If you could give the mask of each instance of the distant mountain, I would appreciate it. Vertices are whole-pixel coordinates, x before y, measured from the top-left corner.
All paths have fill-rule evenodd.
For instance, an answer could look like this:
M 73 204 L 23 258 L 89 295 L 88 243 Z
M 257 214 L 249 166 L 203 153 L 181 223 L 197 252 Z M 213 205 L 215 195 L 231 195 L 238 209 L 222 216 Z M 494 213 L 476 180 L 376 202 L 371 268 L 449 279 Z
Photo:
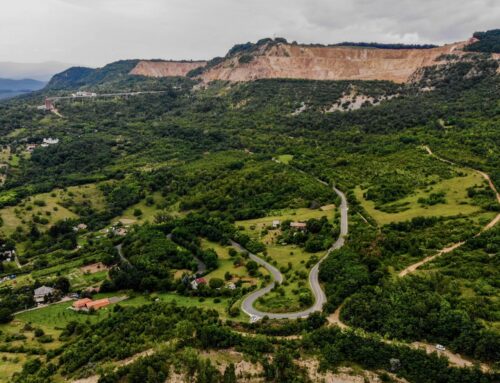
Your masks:
M 17 80 L 0 78 L 0 91 L 33 91 L 42 89 L 46 84 L 46 82 L 30 79 L 25 79 Z
M 46 82 L 30 79 L 25 79 L 17 80 L 0 78 L 0 99 L 5 99 L 14 97 L 23 94 L 42 89 L 46 84 Z
M 40 81 L 48 81 L 53 75 L 62 71 L 72 66 L 71 64 L 50 61 L 52 62 L 32 63 L 2 62 L 0 62 L 0 78 L 16 79 L 16 80 L 28 78 Z

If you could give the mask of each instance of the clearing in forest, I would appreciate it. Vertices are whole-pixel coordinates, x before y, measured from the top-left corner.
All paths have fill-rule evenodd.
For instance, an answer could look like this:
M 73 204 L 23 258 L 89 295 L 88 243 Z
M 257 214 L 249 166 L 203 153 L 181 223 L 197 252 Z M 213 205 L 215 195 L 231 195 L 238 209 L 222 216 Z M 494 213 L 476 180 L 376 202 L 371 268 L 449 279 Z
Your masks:
M 482 211 L 481 207 L 473 204 L 472 200 L 468 195 L 467 189 L 474 186 L 480 186 L 484 185 L 484 180 L 478 173 L 471 170 L 461 169 L 466 176 L 460 177 L 456 177 L 440 181 L 429 187 L 424 190 L 419 190 L 412 195 L 386 205 L 383 208 L 397 207 L 398 212 L 391 213 L 382 211 L 375 207 L 375 202 L 364 198 L 364 190 L 359 186 L 356 187 L 354 192 L 356 197 L 363 207 L 377 222 L 382 225 L 394 222 L 398 222 L 410 220 L 416 217 L 445 216 L 454 216 L 460 214 L 469 215 Z M 427 205 L 423 204 L 418 200 L 427 199 L 433 194 L 444 193 L 444 201 L 433 205 Z

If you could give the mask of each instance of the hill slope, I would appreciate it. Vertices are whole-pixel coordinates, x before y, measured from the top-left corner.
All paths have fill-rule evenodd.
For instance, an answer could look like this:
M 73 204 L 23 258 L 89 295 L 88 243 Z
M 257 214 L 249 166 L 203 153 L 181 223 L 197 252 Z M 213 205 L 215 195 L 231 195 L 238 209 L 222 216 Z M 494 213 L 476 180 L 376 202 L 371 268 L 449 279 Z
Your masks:
M 423 67 L 436 65 L 436 59 L 443 55 L 460 53 L 464 43 L 451 44 L 440 47 L 427 49 L 380 49 L 376 48 L 333 46 L 326 47 L 306 46 L 284 43 L 266 44 L 248 53 L 244 51 L 229 57 L 221 63 L 208 70 L 201 76 L 204 81 L 220 80 L 239 81 L 248 81 L 264 78 L 286 78 L 320 80 L 386 80 L 402 83 L 408 81 L 412 74 Z

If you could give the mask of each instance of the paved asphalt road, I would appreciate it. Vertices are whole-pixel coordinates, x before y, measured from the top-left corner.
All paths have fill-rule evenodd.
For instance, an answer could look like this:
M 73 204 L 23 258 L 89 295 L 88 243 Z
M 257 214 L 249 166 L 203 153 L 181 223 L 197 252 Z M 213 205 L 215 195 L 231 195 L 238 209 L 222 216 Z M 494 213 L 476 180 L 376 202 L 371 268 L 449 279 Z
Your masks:
M 242 303 L 242 310 L 254 320 L 260 319 L 265 316 L 274 319 L 290 319 L 303 318 L 309 316 L 312 312 L 321 311 L 323 306 L 326 302 L 326 296 L 319 283 L 318 275 L 319 271 L 319 267 L 321 263 L 331 251 L 341 248 L 344 244 L 346 236 L 348 232 L 348 206 L 345 194 L 333 186 L 333 190 L 338 194 L 341 199 L 340 211 L 341 213 L 341 228 L 339 237 L 332 247 L 328 250 L 326 255 L 311 269 L 309 276 L 309 282 L 316 302 L 309 308 L 303 311 L 288 313 L 268 313 L 260 311 L 254 308 L 253 304 L 257 299 L 271 291 L 274 287 L 276 282 L 281 283 L 284 278 L 278 269 L 254 254 L 249 253 L 250 258 L 267 269 L 273 277 L 273 282 L 261 289 L 255 291 L 246 297 Z M 246 251 L 243 247 L 235 242 L 232 242 L 232 245 L 241 251 Z M 323 181 L 319 180 L 321 184 L 329 185 Z

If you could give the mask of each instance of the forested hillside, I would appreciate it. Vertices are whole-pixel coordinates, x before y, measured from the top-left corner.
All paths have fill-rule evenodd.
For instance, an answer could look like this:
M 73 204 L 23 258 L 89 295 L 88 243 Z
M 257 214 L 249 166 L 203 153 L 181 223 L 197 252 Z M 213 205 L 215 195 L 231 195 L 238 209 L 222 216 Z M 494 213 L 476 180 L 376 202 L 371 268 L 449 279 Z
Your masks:
M 54 77 L 46 89 L 35 95 L 0 103 L 0 336 L 0 382 L 62 382 L 89 377 L 100 382 L 162 382 L 166 381 L 227 382 L 245 381 L 310 382 L 353 374 L 366 381 L 403 382 L 495 382 L 499 380 L 500 314 L 498 303 L 498 227 L 500 175 L 500 81 L 497 60 L 472 52 L 465 59 L 454 59 L 418 72 L 410 84 L 398 84 L 388 81 L 320 81 L 273 79 L 239 83 L 222 82 L 203 83 L 193 78 L 157 78 L 129 75 L 137 60 L 116 62 L 97 70 L 76 67 Z M 298 320 L 291 313 L 309 309 L 320 297 L 310 283 L 316 269 L 326 301 L 321 310 Z M 256 299 L 254 307 L 269 316 L 250 317 L 244 307 L 249 296 L 266 286 L 270 292 Z M 73 305 L 86 298 L 103 305 L 82 309 Z M 53 110 L 38 108 L 47 96 L 56 96 Z M 51 290 L 37 303 L 33 291 L 43 285 Z M 259 44 L 234 48 L 238 53 L 256 50 Z M 70 93 L 83 90 L 97 94 L 73 98 Z M 348 234 L 341 237 L 344 214 L 348 222 Z M 114 96 L 100 97 L 104 93 L 122 93 Z

